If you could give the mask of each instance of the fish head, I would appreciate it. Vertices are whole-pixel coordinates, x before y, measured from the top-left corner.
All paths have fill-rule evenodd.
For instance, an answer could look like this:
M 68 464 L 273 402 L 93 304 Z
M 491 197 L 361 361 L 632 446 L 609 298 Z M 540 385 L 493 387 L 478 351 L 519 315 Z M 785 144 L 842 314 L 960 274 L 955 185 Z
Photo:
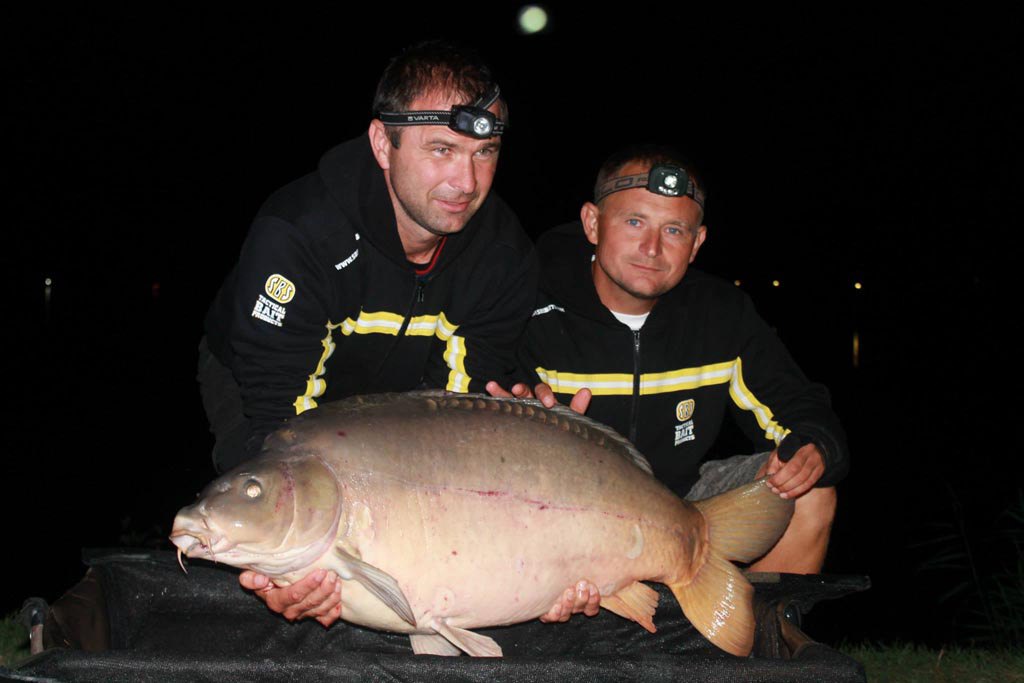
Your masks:
M 272 577 L 307 567 L 333 545 L 341 513 L 340 486 L 330 467 L 320 458 L 313 455 L 292 455 L 287 457 L 264 457 L 245 463 L 210 483 L 199 495 L 195 503 L 180 510 L 175 519 L 170 539 L 186 557 L 208 559 L 238 567 L 253 569 Z

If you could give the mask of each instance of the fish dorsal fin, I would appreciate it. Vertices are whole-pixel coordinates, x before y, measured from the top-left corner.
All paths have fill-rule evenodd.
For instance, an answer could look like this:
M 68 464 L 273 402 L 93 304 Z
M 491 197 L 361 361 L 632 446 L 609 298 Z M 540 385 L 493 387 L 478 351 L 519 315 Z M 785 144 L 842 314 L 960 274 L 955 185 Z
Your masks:
M 613 429 L 591 418 L 579 414 L 567 407 L 560 404 L 548 409 L 538 400 L 493 397 L 485 394 L 457 394 L 434 390 L 405 393 L 409 399 L 429 401 L 433 408 L 498 411 L 524 418 L 538 421 L 574 434 L 583 439 L 593 441 L 624 457 L 642 470 L 653 475 L 652 469 L 648 461 L 628 440 Z

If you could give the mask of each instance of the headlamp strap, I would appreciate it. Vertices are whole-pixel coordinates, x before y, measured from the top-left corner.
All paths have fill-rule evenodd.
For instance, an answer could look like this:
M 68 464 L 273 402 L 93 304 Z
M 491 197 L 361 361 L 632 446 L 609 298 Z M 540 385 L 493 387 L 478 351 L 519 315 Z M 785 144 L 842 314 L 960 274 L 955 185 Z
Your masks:
M 480 97 L 471 105 L 455 105 L 449 111 L 441 110 L 421 110 L 398 112 L 379 112 L 378 117 L 386 126 L 443 125 L 463 134 L 479 139 L 483 139 L 502 135 L 505 129 L 505 123 L 486 110 L 500 97 L 500 90 L 496 84 L 491 90 Z
M 704 194 L 695 184 L 683 167 L 667 164 L 655 164 L 648 173 L 612 178 L 600 186 L 595 192 L 595 203 L 600 201 L 605 197 L 615 192 L 635 188 L 643 188 L 653 193 L 670 197 L 690 196 L 704 211 L 705 205 L 705 199 Z

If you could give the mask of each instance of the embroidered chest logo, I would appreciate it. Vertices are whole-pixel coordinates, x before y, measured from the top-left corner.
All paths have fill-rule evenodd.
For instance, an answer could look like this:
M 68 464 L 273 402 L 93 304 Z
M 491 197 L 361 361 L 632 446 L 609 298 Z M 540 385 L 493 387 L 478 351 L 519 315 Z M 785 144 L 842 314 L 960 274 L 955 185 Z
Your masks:
M 682 443 L 695 440 L 694 429 L 694 424 L 692 418 L 695 407 L 695 401 L 692 399 L 686 399 L 678 403 L 676 407 L 676 416 L 680 423 L 674 426 L 674 446 L 678 446 Z

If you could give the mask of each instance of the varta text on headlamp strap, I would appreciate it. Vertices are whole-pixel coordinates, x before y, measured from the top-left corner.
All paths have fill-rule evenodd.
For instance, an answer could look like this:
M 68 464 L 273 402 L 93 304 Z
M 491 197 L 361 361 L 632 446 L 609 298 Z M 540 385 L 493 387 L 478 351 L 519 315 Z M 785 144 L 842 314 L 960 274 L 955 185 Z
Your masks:
M 444 125 L 459 133 L 480 139 L 503 135 L 506 124 L 486 109 L 495 103 L 501 95 L 497 84 L 493 89 L 469 105 L 454 105 L 450 111 L 438 110 L 424 110 L 397 112 L 379 112 L 378 116 L 382 123 L 391 126 L 429 125 Z
M 612 178 L 601 185 L 595 192 L 595 203 L 612 193 L 633 188 L 643 188 L 653 193 L 671 197 L 690 196 L 704 211 L 705 205 L 705 199 L 704 194 L 695 184 L 684 169 L 675 165 L 665 164 L 657 164 L 651 168 L 648 173 Z

